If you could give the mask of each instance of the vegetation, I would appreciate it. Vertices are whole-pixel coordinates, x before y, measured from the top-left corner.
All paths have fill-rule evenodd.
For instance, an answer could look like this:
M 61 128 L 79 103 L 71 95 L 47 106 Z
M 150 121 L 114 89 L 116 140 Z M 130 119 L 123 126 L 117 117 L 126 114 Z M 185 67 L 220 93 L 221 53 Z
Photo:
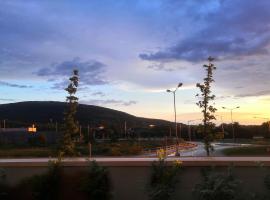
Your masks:
M 215 119 L 215 118 L 214 114 L 217 109 L 212 105 L 211 106 L 210 101 L 214 100 L 216 96 L 211 94 L 211 83 L 214 82 L 213 76 L 213 72 L 216 68 L 212 62 L 214 59 L 211 57 L 208 58 L 209 64 L 207 65 L 202 66 L 205 68 L 207 73 L 206 78 L 204 78 L 204 80 L 203 84 L 197 83 L 197 87 L 200 89 L 201 95 L 197 94 L 198 97 L 201 97 L 197 104 L 202 110 L 203 116 L 203 132 L 205 148 L 208 157 L 210 155 L 210 151 L 213 150 L 213 145 L 212 147 L 211 142 L 213 139 L 213 129 L 214 125 L 211 121 Z
M 170 200 L 175 190 L 176 182 L 177 184 L 178 180 L 177 174 L 178 175 L 180 171 L 181 163 L 177 162 L 172 166 L 168 166 L 167 162 L 163 159 L 162 158 L 158 161 L 153 163 L 152 168 L 152 173 L 150 183 L 149 199 L 152 200 Z
M 88 198 L 89 199 L 108 200 L 112 198 L 111 191 L 111 185 L 107 168 L 100 166 L 94 161 L 92 162 L 91 163 L 90 168 L 88 174 L 82 179 L 81 184 L 80 190 L 85 193 Z
M 33 148 L 27 147 L 15 148 L 17 147 L 13 147 L 9 148 L 1 148 L 0 151 L 0 158 L 14 158 L 33 157 L 46 157 L 57 156 L 57 152 L 56 149 L 45 147 L 37 147 Z
M 233 176 L 231 168 L 228 168 L 228 170 L 226 174 L 216 172 L 214 169 L 208 169 L 210 168 L 206 169 L 202 169 L 202 182 L 196 185 L 194 189 L 194 195 L 197 200 L 233 200 L 238 198 L 239 188 L 240 181 L 238 180 Z
M 24 181 L 23 184 L 25 183 L 30 185 L 32 194 L 32 197 L 37 200 L 55 200 L 60 199 L 59 197 L 60 185 L 62 174 L 62 170 L 61 166 L 60 161 L 52 162 L 53 161 L 49 162 L 49 169 L 47 173 L 42 175 L 36 175 Z
M 68 86 L 65 90 L 68 92 L 69 96 L 66 97 L 66 98 L 68 105 L 67 109 L 64 113 L 64 128 L 63 137 L 62 152 L 66 155 L 73 156 L 76 154 L 74 141 L 77 137 L 79 130 L 78 123 L 75 119 L 75 117 L 77 110 L 78 98 L 74 95 L 76 94 L 79 80 L 78 75 L 78 71 L 74 69 L 73 74 L 70 78 L 70 82 Z
M 236 147 L 225 149 L 221 152 L 225 155 L 228 156 L 269 156 L 270 154 L 270 146 L 247 146 L 245 147 Z

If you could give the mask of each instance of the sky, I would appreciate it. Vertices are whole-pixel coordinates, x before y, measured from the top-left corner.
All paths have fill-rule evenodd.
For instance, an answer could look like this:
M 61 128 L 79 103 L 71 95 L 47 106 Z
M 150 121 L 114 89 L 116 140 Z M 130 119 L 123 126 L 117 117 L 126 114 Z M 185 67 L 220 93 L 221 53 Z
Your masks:
M 170 120 L 174 120 L 173 107 L 173 95 L 165 89 L 174 89 L 180 81 L 184 85 L 176 92 L 177 121 L 185 123 L 189 120 L 196 120 L 191 123 L 198 123 L 202 117 L 201 111 L 195 103 L 199 100 L 196 96 L 199 91 L 195 84 L 202 82 L 206 72 L 202 66 L 207 63 L 208 55 L 215 58 L 214 64 L 217 68 L 214 72 L 215 81 L 212 86 L 212 90 L 216 97 L 214 104 L 217 109 L 217 118 L 216 123 L 231 121 L 229 112 L 221 107 L 233 108 L 241 106 L 233 111 L 233 120 L 243 124 L 260 124 L 265 120 L 260 118 L 270 118 L 270 11 L 270 0 L 153 0 L 75 0 L 49 0 L 45 1 L 37 0 L 0 0 L 0 104 L 24 101 L 65 101 L 66 93 L 64 89 L 68 83 L 68 79 L 74 68 L 79 69 L 80 79 L 80 85 L 77 94 L 80 103 L 102 106 L 126 112 L 137 116 Z

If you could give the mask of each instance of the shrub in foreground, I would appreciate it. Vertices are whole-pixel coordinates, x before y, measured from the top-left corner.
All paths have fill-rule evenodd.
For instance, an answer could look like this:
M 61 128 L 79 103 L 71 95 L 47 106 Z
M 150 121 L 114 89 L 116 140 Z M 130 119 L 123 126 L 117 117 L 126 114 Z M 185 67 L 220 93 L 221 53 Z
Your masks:
M 173 194 L 175 190 L 175 186 L 178 181 L 177 178 L 178 173 L 179 175 L 180 168 L 180 164 L 182 163 L 178 162 L 174 163 L 173 166 L 168 166 L 167 162 L 163 159 L 159 159 L 159 161 L 153 163 L 152 168 L 152 173 L 150 183 L 149 199 L 152 200 L 167 200 L 171 199 L 172 195 Z
M 32 196 L 33 198 L 37 200 L 55 200 L 59 199 L 60 181 L 61 181 L 62 173 L 62 169 L 59 161 L 53 162 L 49 161 L 49 169 L 47 173 L 45 174 L 40 175 L 36 175 L 32 177 L 25 181 L 30 185 Z
M 232 169 L 230 168 L 229 167 L 227 173 L 219 173 L 217 172 L 213 169 L 203 169 L 202 172 L 202 182 L 196 185 L 194 189 L 194 193 L 195 199 L 200 200 L 232 200 L 237 199 L 239 198 L 238 193 L 239 195 L 239 190 L 238 192 L 240 181 L 235 178 L 232 173 Z
M 97 162 L 93 161 L 94 162 L 91 162 L 89 170 L 87 175 L 81 180 L 81 184 L 80 189 L 83 193 L 85 193 L 88 198 L 88 199 L 103 200 L 108 200 L 112 198 L 111 191 L 111 185 L 109 177 L 109 173 L 107 169 L 107 168 L 98 165 Z

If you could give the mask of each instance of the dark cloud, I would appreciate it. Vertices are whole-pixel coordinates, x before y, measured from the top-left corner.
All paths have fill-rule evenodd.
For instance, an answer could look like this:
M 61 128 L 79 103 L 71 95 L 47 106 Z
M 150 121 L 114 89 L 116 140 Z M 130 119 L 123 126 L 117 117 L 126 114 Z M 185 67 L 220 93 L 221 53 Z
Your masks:
M 235 97 L 239 97 L 237 98 L 244 97 L 254 97 L 263 96 L 270 95 L 270 90 L 263 90 L 265 91 L 261 91 L 252 93 L 248 93 L 235 95 Z
M 205 4 L 197 5 L 194 15 L 200 16 L 194 22 L 194 26 L 199 23 L 205 26 L 200 30 L 181 40 L 174 45 L 166 49 L 150 53 L 143 53 L 139 55 L 140 58 L 145 60 L 158 61 L 185 60 L 194 62 L 204 60 L 210 55 L 221 58 L 221 59 L 232 58 L 250 55 L 264 55 L 268 53 L 267 46 L 270 42 L 270 14 L 269 10 L 270 6 L 270 1 L 258 1 L 248 0 L 244 1 L 238 0 L 233 1 L 221 1 L 217 9 L 216 6 L 213 12 L 201 12 Z M 211 0 L 209 4 L 213 3 Z
M 79 103 L 94 105 L 99 105 L 103 106 L 105 105 L 122 106 L 129 106 L 133 105 L 137 103 L 136 101 L 131 101 L 133 100 L 129 101 L 118 100 L 112 99 L 103 100 L 97 99 L 93 99 L 86 101 L 82 101 Z
M 0 82 L 0 86 L 5 86 L 17 88 L 32 88 L 32 86 L 24 85 L 17 84 L 1 81 Z
M 89 61 L 83 61 L 82 62 L 80 58 L 74 58 L 73 60 L 69 61 L 65 61 L 61 63 L 52 65 L 51 67 L 42 68 L 37 71 L 36 73 L 39 77 L 40 76 L 48 77 L 50 81 L 55 80 L 55 77 L 69 77 L 71 74 L 73 69 L 78 69 L 79 71 L 80 80 L 80 84 L 87 85 L 101 85 L 108 84 L 108 81 L 104 79 L 103 75 L 105 71 L 105 64 L 102 63 L 98 61 L 93 60 Z M 56 84 L 55 87 L 56 88 L 64 86 L 68 82 L 64 81 Z
M 99 96 L 104 97 L 105 95 L 105 93 L 98 91 L 100 92 L 93 92 L 92 95 L 95 96 Z

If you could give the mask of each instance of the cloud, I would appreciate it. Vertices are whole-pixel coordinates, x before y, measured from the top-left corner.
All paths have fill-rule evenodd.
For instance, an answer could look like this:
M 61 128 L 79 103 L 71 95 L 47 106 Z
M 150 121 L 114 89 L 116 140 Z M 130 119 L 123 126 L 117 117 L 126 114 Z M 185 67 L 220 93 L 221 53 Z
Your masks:
M 100 92 L 93 92 L 92 94 L 93 96 L 97 96 L 104 97 L 105 95 L 105 93 L 98 91 Z
M 79 103 L 94 105 L 99 105 L 103 106 L 105 105 L 122 106 L 130 106 L 136 104 L 137 104 L 137 102 L 132 100 L 128 101 L 119 100 L 111 99 L 104 100 L 96 99 L 92 99 L 87 101 L 82 101 Z
M 24 85 L 17 84 L 1 81 L 0 82 L 0 86 L 4 86 L 18 88 L 32 88 L 32 86 Z
M 234 97 L 252 97 L 265 96 L 270 95 L 270 90 L 265 90 L 263 91 L 256 92 L 252 93 L 249 93 L 239 94 Z
M 93 60 L 89 61 L 83 61 L 82 62 L 80 58 L 74 58 L 73 60 L 67 61 L 62 62 L 57 64 L 53 64 L 51 67 L 47 67 L 39 69 L 37 72 L 35 72 L 36 75 L 49 78 L 48 81 L 56 80 L 55 79 L 55 77 L 62 77 L 60 78 L 67 77 L 67 78 L 73 73 L 71 72 L 75 69 L 79 70 L 79 72 L 80 84 L 85 85 L 101 85 L 108 84 L 108 81 L 104 79 L 103 73 L 104 75 L 106 65 L 98 61 Z M 63 81 L 55 84 L 55 88 L 62 88 L 62 86 L 66 85 L 67 81 Z
M 0 102 L 1 101 L 14 102 L 15 100 L 16 99 L 4 98 L 0 98 Z
M 196 16 L 194 23 L 194 32 L 188 36 L 181 39 L 175 44 L 164 49 L 149 53 L 142 53 L 138 55 L 143 60 L 168 62 L 174 60 L 185 60 L 195 62 L 205 60 L 210 55 L 221 59 L 234 58 L 250 55 L 264 55 L 268 53 L 268 49 L 267 48 L 270 43 L 270 21 L 269 23 L 270 14 L 269 9 L 270 5 L 270 1 L 256 1 L 256 3 L 252 0 L 242 1 L 237 0 L 233 1 L 215 1 L 219 2 L 218 6 L 213 6 L 212 11 L 210 6 L 214 4 L 212 0 L 207 3 L 210 8 L 207 12 L 201 12 L 204 6 L 204 3 L 195 6 L 193 17 Z M 200 24 L 203 28 L 197 30 L 196 24 Z

